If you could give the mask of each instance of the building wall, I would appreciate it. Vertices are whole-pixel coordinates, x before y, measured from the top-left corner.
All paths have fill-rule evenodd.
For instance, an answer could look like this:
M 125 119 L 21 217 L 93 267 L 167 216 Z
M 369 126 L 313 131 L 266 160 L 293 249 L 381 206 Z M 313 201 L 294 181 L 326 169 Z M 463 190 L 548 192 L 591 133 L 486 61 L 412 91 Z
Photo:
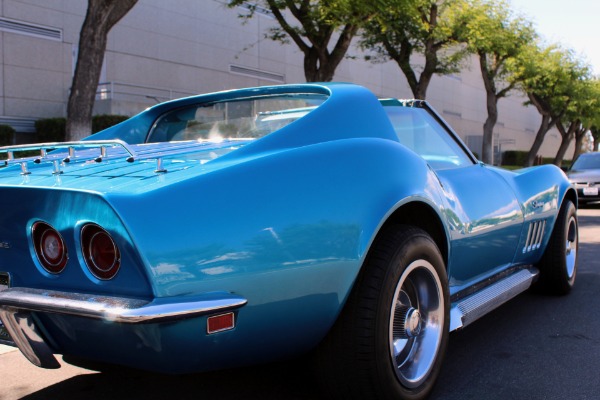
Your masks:
M 277 23 L 272 17 L 260 13 L 244 23 L 237 16 L 243 9 L 228 9 L 224 0 L 141 0 L 110 32 L 95 112 L 132 115 L 157 102 L 198 93 L 244 87 L 305 81 L 302 54 L 294 44 L 284 45 L 263 38 L 266 30 Z M 23 132 L 32 131 L 32 121 L 38 118 L 65 116 L 67 100 L 75 63 L 79 33 L 87 5 L 86 0 L 0 0 L 0 119 L 0 123 L 10 123 Z M 484 90 L 476 60 L 471 58 L 459 74 L 433 78 L 428 93 L 428 100 L 471 146 L 479 146 L 486 113 Z M 411 92 L 398 66 L 393 62 L 375 64 L 364 61 L 360 51 L 353 46 L 349 55 L 354 57 L 343 60 L 336 72 L 334 80 L 352 82 L 366 86 L 380 97 L 411 98 Z M 523 106 L 525 99 L 517 94 L 499 102 L 499 121 L 494 131 L 496 143 L 501 150 L 526 150 L 530 147 L 541 119 L 535 108 Z M 560 137 L 554 129 L 547 136 L 542 149 L 543 156 L 553 156 L 560 142 Z M 22 27 L 14 30 L 13 22 L 38 29 L 43 33 L 23 32 Z

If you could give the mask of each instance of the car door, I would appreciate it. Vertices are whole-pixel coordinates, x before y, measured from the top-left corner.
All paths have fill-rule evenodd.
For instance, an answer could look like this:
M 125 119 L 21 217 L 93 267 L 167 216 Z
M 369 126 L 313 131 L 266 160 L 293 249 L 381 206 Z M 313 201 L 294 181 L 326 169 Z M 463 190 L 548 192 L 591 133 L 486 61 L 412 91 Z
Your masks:
M 451 245 L 449 257 L 449 274 L 452 292 L 457 292 L 465 287 L 490 276 L 509 266 L 513 261 L 522 228 L 523 218 L 522 210 L 512 190 L 500 176 L 482 163 L 460 168 L 437 170 L 446 206 L 445 214 L 451 230 Z
M 520 236 L 523 222 L 523 213 L 515 194 L 503 178 L 490 167 L 478 162 L 469 154 L 464 145 L 436 113 L 425 102 L 416 102 L 410 107 L 385 107 L 401 143 L 410 148 L 426 160 L 440 182 L 442 201 L 442 210 L 449 228 L 450 244 L 448 272 L 450 283 L 451 295 L 506 268 L 512 263 Z

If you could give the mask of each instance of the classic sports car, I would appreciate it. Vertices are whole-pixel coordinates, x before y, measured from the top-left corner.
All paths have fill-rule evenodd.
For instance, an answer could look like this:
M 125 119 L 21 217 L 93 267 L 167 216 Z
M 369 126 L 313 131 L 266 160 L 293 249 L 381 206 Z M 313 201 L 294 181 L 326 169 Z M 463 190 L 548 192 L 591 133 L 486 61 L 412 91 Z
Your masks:
M 579 203 L 584 204 L 589 202 L 600 201 L 600 152 L 594 152 L 581 154 L 575 161 L 567 173 L 568 178 L 574 185 L 578 193 Z
M 346 398 L 419 398 L 427 396 L 438 375 L 450 332 L 462 328 L 533 285 L 544 292 L 567 294 L 575 282 L 578 244 L 577 193 L 561 170 L 551 165 L 510 172 L 480 163 L 426 101 L 379 100 L 367 89 L 346 83 L 290 85 L 236 90 L 191 97 L 159 104 L 116 126 L 77 142 L 4 147 L 5 165 L 0 171 L 0 316 L 4 326 L 2 342 L 16 345 L 33 364 L 49 369 L 60 366 L 52 354 L 64 354 L 68 360 L 89 360 L 171 373 L 183 373 L 243 365 L 294 356 L 316 349 L 316 362 L 335 395 Z

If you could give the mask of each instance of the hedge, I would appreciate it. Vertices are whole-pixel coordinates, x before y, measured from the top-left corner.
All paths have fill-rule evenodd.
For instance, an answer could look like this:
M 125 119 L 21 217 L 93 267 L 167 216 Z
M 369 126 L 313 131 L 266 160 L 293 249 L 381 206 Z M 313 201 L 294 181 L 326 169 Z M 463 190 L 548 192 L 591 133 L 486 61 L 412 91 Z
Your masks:
M 523 151 L 509 150 L 502 153 L 502 161 L 501 165 L 516 166 L 524 166 L 529 151 Z M 541 164 L 552 164 L 555 158 L 551 157 L 543 157 L 541 160 Z M 572 160 L 564 159 L 562 163 L 564 165 L 570 165 L 571 161 Z
M 97 115 L 92 118 L 92 133 L 95 133 L 113 126 L 124 121 L 130 118 L 124 115 L 110 115 L 104 114 L 102 115 Z
M 52 142 L 61 142 L 65 141 L 66 118 L 48 118 L 46 119 L 40 119 L 35 122 L 36 135 L 37 142 L 43 143 Z
M 528 153 L 527 151 L 508 150 L 508 151 L 503 152 L 502 157 L 502 165 L 507 165 L 524 166 Z
M 13 144 L 13 142 L 15 131 L 11 126 L 7 125 L 0 125 L 0 146 L 5 146 Z
M 37 141 L 42 143 L 47 142 L 61 142 L 65 141 L 66 135 L 66 118 L 48 118 L 46 119 L 40 119 L 35 122 L 35 126 L 37 134 Z M 95 133 L 115 125 L 128 119 L 129 117 L 122 115 L 97 115 L 92 117 L 92 133 Z

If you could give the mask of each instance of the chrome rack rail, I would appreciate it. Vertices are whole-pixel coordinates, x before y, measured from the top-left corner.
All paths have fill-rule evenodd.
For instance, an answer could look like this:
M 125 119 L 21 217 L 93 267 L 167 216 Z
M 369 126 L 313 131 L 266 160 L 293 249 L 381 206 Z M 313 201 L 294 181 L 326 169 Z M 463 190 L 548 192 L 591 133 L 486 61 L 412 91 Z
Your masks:
M 65 142 L 43 143 L 0 147 L 0 154 L 7 154 L 7 159 L 0 161 L 0 167 L 17 164 L 21 166 L 21 175 L 29 175 L 28 163 L 32 162 L 38 164 L 44 162 L 53 163 L 53 174 L 62 174 L 61 166 L 79 160 L 93 160 L 99 163 L 106 159 L 125 157 L 127 162 L 132 162 L 140 160 L 155 159 L 157 164 L 155 173 L 167 172 L 163 165 L 162 159 L 165 157 L 202 150 L 212 143 L 207 141 L 187 141 L 162 143 L 159 148 L 151 144 L 131 145 L 121 140 L 109 140 L 83 141 Z M 18 157 L 16 153 L 39 151 L 39 155 Z M 230 139 L 225 141 L 232 144 L 238 141 L 244 141 L 248 139 Z M 99 154 L 94 152 L 93 149 L 100 149 Z M 108 149 L 116 149 L 109 154 Z M 62 151 L 55 152 L 55 150 L 68 150 L 68 152 Z
M 7 159 L 3 161 L 5 166 L 13 164 L 20 164 L 23 176 L 29 174 L 27 167 L 27 162 L 40 163 L 45 160 L 54 162 L 54 174 L 61 173 L 59 166 L 59 161 L 67 163 L 76 157 L 75 149 L 89 149 L 100 148 L 100 154 L 93 159 L 99 163 L 108 156 L 107 148 L 121 148 L 128 154 L 127 161 L 132 162 L 136 159 L 137 155 L 130 145 L 123 141 L 119 140 L 98 140 L 96 141 L 84 141 L 62 142 L 44 143 L 20 145 L 0 147 L 0 154 L 4 153 L 7 154 Z M 40 156 L 20 157 L 15 157 L 15 152 L 40 151 Z M 58 149 L 68 149 L 68 154 L 66 157 L 61 153 L 54 155 L 47 153 Z
M 42 143 L 10 146 L 0 147 L 0 153 L 6 153 L 9 159 L 5 160 L 8 163 L 12 163 L 19 162 L 20 159 L 14 157 L 14 152 L 35 151 L 39 150 L 41 154 L 39 158 L 43 158 L 47 157 L 47 152 L 51 150 L 64 149 L 69 149 L 69 157 L 74 157 L 76 147 L 77 148 L 84 149 L 96 148 L 100 148 L 101 152 L 100 157 L 106 157 L 106 149 L 108 148 L 121 147 L 128 153 L 132 161 L 135 159 L 136 155 L 135 151 L 125 142 L 121 140 L 97 140 L 95 141 L 82 141 L 64 142 Z

